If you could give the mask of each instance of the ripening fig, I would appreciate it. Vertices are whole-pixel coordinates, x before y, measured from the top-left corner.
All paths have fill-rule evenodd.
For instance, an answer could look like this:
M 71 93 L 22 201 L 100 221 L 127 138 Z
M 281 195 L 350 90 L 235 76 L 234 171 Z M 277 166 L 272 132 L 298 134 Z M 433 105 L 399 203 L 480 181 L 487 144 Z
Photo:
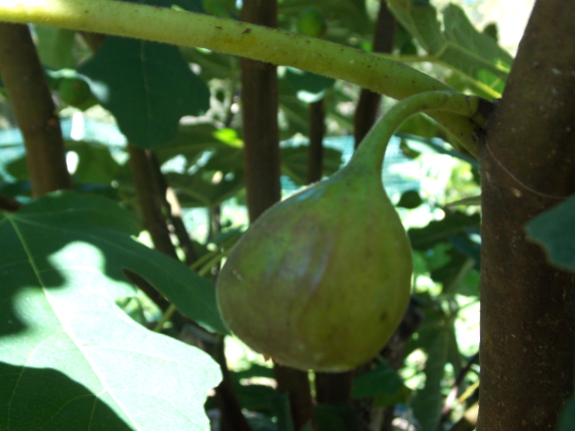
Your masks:
M 401 320 L 410 298 L 412 263 L 410 246 L 401 222 L 381 183 L 381 161 L 375 161 L 371 153 L 358 151 L 350 163 L 331 177 L 308 188 L 273 206 L 254 223 L 230 253 L 217 281 L 218 304 L 223 318 L 231 331 L 254 350 L 272 358 L 278 363 L 298 369 L 339 372 L 354 368 L 372 359 L 386 343 Z
M 437 90 L 412 95 L 397 103 L 371 129 L 347 166 L 328 179 L 312 186 L 271 207 L 250 228 L 232 250 L 218 278 L 216 287 L 219 309 L 228 328 L 254 350 L 272 358 L 278 363 L 298 369 L 331 372 L 350 370 L 370 360 L 387 342 L 400 322 L 409 301 L 412 266 L 410 245 L 398 216 L 384 190 L 381 179 L 381 170 L 386 146 L 397 127 L 413 114 L 424 111 L 446 111 L 485 121 L 481 113 L 482 99 L 450 90 Z
M 327 30 L 327 21 L 325 16 L 320 8 L 312 6 L 301 11 L 297 20 L 297 32 L 312 37 L 322 37 Z
M 69 105 L 76 106 L 82 105 L 83 103 L 87 102 L 91 95 L 90 85 L 84 79 L 78 78 L 69 78 L 65 77 L 60 80 L 58 87 L 58 92 L 62 101 Z

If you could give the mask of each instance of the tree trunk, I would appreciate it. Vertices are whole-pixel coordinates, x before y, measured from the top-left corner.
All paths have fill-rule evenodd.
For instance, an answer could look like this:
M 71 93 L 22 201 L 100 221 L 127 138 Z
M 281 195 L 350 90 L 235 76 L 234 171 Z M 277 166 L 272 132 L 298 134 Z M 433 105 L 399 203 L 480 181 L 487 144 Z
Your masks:
M 560 409 L 573 390 L 575 351 L 574 316 L 575 275 L 563 272 L 547 264 L 545 256 L 540 247 L 527 241 L 524 226 L 533 217 L 560 202 L 575 191 L 575 40 L 572 36 L 572 24 L 575 13 L 575 3 L 556 0 L 539 0 L 536 4 L 514 63 L 502 100 L 490 124 L 487 142 L 481 154 L 483 227 L 481 301 L 481 377 L 478 431 L 513 430 L 529 431 L 554 429 Z
M 277 116 L 278 112 L 278 87 L 276 67 L 270 64 L 246 59 L 241 59 L 241 94 L 243 127 L 245 176 L 248 210 L 251 223 L 281 198 L 280 170 L 279 131 Z M 298 431 L 312 418 L 313 410 L 307 373 L 286 367 L 275 365 L 274 371 L 278 386 L 278 393 L 289 393 L 294 429 Z M 240 16 L 240 20 L 270 27 L 277 27 L 277 0 L 244 0 Z

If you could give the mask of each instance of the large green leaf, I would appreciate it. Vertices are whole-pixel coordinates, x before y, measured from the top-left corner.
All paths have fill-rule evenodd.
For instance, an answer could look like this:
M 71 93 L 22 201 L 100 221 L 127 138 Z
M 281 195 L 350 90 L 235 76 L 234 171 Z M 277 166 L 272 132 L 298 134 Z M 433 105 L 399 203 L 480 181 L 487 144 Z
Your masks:
M 203 411 L 206 391 L 218 383 L 220 376 L 218 366 L 202 351 L 146 329 L 129 318 L 114 302 L 116 298 L 134 295 L 134 288 L 125 281 L 121 270 L 125 267 L 142 275 L 180 306 L 183 312 L 214 329 L 225 330 L 216 313 L 212 287 L 180 263 L 145 247 L 129 237 L 136 232 L 131 221 L 117 205 L 105 199 L 66 192 L 43 196 L 15 213 L 0 216 L 0 236 L 3 240 L 0 256 L 0 335 L 0 372 L 3 376 L 0 385 L 0 428 L 15 430 L 150 430 L 169 429 L 206 431 L 209 425 Z
M 552 264 L 563 269 L 575 272 L 575 195 L 571 195 L 566 201 L 543 213 L 534 218 L 526 224 L 526 228 L 529 238 L 542 246 Z
M 67 280 L 87 278 L 95 289 L 98 283 L 124 286 L 118 291 L 128 297 L 131 291 L 122 271 L 128 269 L 141 275 L 159 290 L 184 314 L 212 331 L 223 333 L 228 333 L 217 311 L 214 286 L 211 282 L 199 276 L 180 262 L 147 247 L 130 238 L 137 233 L 130 216 L 114 202 L 100 197 L 80 195 L 70 192 L 60 192 L 38 199 L 15 213 L 3 215 L 0 219 L 0 235 L 4 240 L 0 255 L 0 261 L 8 276 L 0 279 L 0 285 L 4 287 L 3 295 L 8 295 L 8 290 L 14 292 L 22 288 L 53 288 L 67 286 Z M 13 332 L 5 321 L 0 333 Z M 58 261 L 53 261 L 53 255 L 61 256 Z M 17 324 L 18 319 L 11 324 Z
M 513 59 L 510 54 L 501 48 L 493 38 L 476 30 L 460 7 L 452 4 L 445 8 L 443 12 L 443 32 L 437 17 L 436 9 L 425 0 L 416 1 L 408 0 L 388 0 L 389 7 L 403 27 L 414 36 L 427 53 L 472 80 L 484 90 L 491 90 L 493 95 L 501 93 Z
M 102 47 L 96 54 L 80 67 L 79 71 L 92 80 L 91 87 L 93 93 L 102 105 L 113 113 L 117 120 L 120 129 L 131 143 L 144 148 L 152 148 L 174 140 L 177 134 L 179 120 L 183 115 L 202 115 L 209 107 L 209 90 L 205 82 L 192 72 L 182 57 L 177 47 L 151 42 L 108 36 Z

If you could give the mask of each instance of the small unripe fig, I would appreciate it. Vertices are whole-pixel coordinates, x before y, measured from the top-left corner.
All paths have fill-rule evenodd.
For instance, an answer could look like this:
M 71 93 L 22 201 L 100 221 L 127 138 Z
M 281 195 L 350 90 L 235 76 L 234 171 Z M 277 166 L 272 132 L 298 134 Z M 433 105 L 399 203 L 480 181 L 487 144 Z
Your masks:
M 83 103 L 87 102 L 91 95 L 90 85 L 84 80 L 80 78 L 62 78 L 58 86 L 58 92 L 61 99 L 69 105 L 76 106 L 82 105 Z
M 322 37 L 325 33 L 327 29 L 327 21 L 325 16 L 320 8 L 312 6 L 301 11 L 298 17 L 297 24 L 297 32 L 312 37 Z
M 278 363 L 298 369 L 337 372 L 353 369 L 374 357 L 390 338 L 405 312 L 410 296 L 412 265 L 410 245 L 395 209 L 385 193 L 381 180 L 381 164 L 373 163 L 369 157 L 354 157 L 348 165 L 333 176 L 306 189 L 273 206 L 256 220 L 231 252 L 218 278 L 217 285 L 218 304 L 223 318 L 231 331 L 254 350 L 272 358 Z

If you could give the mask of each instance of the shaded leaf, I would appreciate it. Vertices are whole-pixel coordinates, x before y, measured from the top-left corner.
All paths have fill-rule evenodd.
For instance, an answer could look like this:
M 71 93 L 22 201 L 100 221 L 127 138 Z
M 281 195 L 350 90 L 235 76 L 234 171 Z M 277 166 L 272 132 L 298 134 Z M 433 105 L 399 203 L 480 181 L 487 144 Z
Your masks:
M 187 162 L 184 168 L 187 170 L 194 165 L 204 152 L 213 150 L 232 151 L 236 150 L 238 146 L 233 146 L 222 137 L 222 130 L 209 123 L 202 123 L 191 125 L 180 125 L 175 139 L 159 148 L 154 151 L 161 164 L 178 155 L 184 156 Z
M 281 163 L 282 173 L 289 176 L 295 183 L 302 186 L 307 183 L 308 155 L 308 145 L 300 145 L 302 146 L 285 147 L 281 148 Z M 330 148 L 324 146 L 323 151 L 323 176 L 329 176 L 336 172 L 340 167 L 342 163 L 342 154 L 340 151 Z
M 414 209 L 421 205 L 423 201 L 417 190 L 408 190 L 402 194 L 396 206 L 409 209 Z
M 426 226 L 422 228 L 413 228 L 408 231 L 408 235 L 410 239 L 413 248 L 419 250 L 426 250 L 430 248 L 435 244 L 439 242 L 445 242 L 449 235 L 460 233 L 466 233 L 468 228 L 478 228 L 480 223 L 480 218 L 479 214 L 468 215 L 461 212 L 455 212 L 451 213 L 447 213 L 444 219 L 437 221 L 432 221 Z
M 73 151 L 77 154 L 79 158 L 77 167 L 74 173 L 74 180 L 89 183 L 110 184 L 117 174 L 120 168 L 120 164 L 112 157 L 108 147 L 100 144 L 81 141 L 67 141 L 66 145 L 67 151 Z
M 236 195 L 244 186 L 244 181 L 243 170 L 235 172 L 233 175 L 225 175 L 220 171 L 215 171 L 211 169 L 202 169 L 193 174 L 166 173 L 166 178 L 171 187 L 175 190 L 178 195 L 182 207 L 208 207 L 216 205 Z
M 318 404 L 315 409 L 317 425 L 317 431 L 361 431 L 362 427 L 357 416 L 355 409 L 350 404 Z
M 292 412 L 290 404 L 290 393 L 276 393 L 271 399 L 272 406 L 273 406 L 275 415 L 277 418 L 277 431 L 296 431 L 293 423 L 293 419 Z
M 403 381 L 396 372 L 386 362 L 382 361 L 376 368 L 365 373 L 358 375 L 354 380 L 353 384 L 352 397 L 357 399 L 360 398 L 364 398 L 382 394 L 393 396 L 399 392 L 403 387 Z
M 530 220 L 526 225 L 528 238 L 542 246 L 552 264 L 562 269 L 575 272 L 575 195 L 571 195 L 567 200 Z
M 192 72 L 182 57 L 177 47 L 158 43 L 108 36 L 102 47 L 96 54 L 80 67 L 79 71 L 91 79 L 91 89 L 101 105 L 111 111 L 116 118 L 120 129 L 126 136 L 129 142 L 144 148 L 152 148 L 174 140 L 177 134 L 179 119 L 185 115 L 200 115 L 208 109 L 210 93 L 206 84 Z
M 260 365 L 255 363 L 251 363 L 249 368 L 241 371 L 231 373 L 233 378 L 234 378 L 238 381 L 242 379 L 252 378 L 255 377 L 259 377 L 274 378 L 274 373 L 272 368 Z
M 184 59 L 188 62 L 198 64 L 201 68 L 200 77 L 206 81 L 216 78 L 219 79 L 226 79 L 233 75 L 233 72 L 239 70 L 239 61 L 238 57 L 226 54 L 219 53 L 202 49 L 182 47 L 180 49 Z
M 571 397 L 565 405 L 562 410 L 556 430 L 557 431 L 575 431 L 575 397 Z

